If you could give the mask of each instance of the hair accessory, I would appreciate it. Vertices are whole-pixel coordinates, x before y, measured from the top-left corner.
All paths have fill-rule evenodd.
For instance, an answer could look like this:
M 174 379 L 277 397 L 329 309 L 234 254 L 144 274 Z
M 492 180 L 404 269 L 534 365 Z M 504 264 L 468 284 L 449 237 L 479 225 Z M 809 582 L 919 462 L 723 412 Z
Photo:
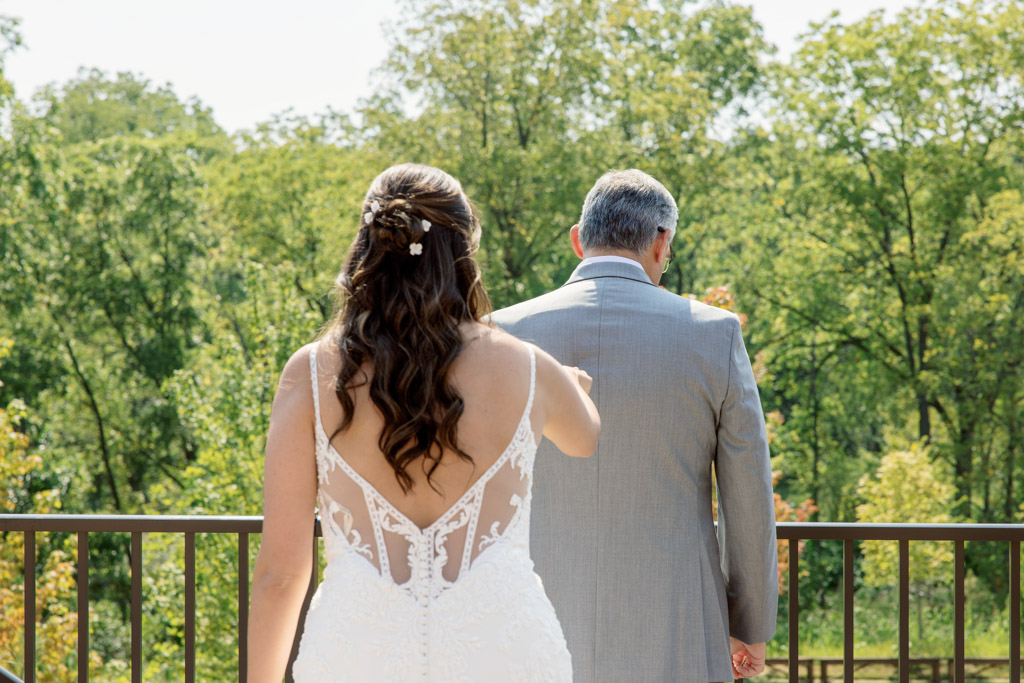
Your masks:
M 422 230 L 425 232 L 429 232 L 432 224 L 427 220 L 422 220 L 421 225 L 422 223 Z
M 364 224 L 368 225 L 372 222 L 374 218 L 376 213 L 380 210 L 380 203 L 376 199 L 371 202 L 370 207 L 370 211 L 363 215 Z
M 409 251 L 411 255 L 417 256 L 422 254 L 423 250 L 423 245 L 420 243 L 413 243 L 409 245 Z

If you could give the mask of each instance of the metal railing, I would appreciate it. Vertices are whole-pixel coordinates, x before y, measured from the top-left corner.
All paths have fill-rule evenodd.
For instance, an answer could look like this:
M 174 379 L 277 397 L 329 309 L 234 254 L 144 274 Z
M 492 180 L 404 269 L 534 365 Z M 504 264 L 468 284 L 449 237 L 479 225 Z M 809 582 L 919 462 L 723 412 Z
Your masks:
M 868 540 L 889 540 L 899 542 L 899 606 L 898 681 L 908 683 L 911 671 L 909 623 L 909 545 L 911 541 L 944 541 L 954 543 L 954 649 L 952 673 L 953 683 L 965 683 L 965 645 L 964 547 L 966 542 L 1004 542 L 1008 544 L 1009 586 L 1009 683 L 1021 683 L 1020 550 L 1024 535 L 1024 525 L 943 524 L 778 523 L 778 538 L 788 541 L 789 576 L 788 580 L 789 682 L 796 683 L 800 680 L 799 638 L 799 540 L 835 540 L 843 542 L 843 681 L 849 683 L 854 680 L 854 542 Z M 88 681 L 89 625 L 88 618 L 89 532 L 131 533 L 131 682 L 142 682 L 142 558 L 144 533 L 183 533 L 185 542 L 184 649 L 185 682 L 195 683 L 195 534 L 200 533 L 237 534 L 238 564 L 238 669 L 240 682 L 246 680 L 247 628 L 249 597 L 249 535 L 261 533 L 262 517 L 51 515 L 0 515 L 0 532 L 24 532 L 25 577 L 35 577 L 37 532 L 70 532 L 78 534 L 78 681 Z M 34 581 L 25 581 L 24 681 L 30 683 L 36 682 L 36 602 Z M 314 539 L 312 571 L 292 649 L 292 660 L 296 655 L 305 615 L 319 575 L 317 543 Z M 18 680 L 0 668 L 0 677 L 9 676 L 6 680 Z M 321 536 L 320 523 L 315 522 L 315 538 Z
M 953 683 L 965 683 L 965 632 L 964 547 L 966 541 L 1007 542 L 1009 546 L 1009 683 L 1020 683 L 1021 675 L 1020 642 L 1021 638 L 1020 601 L 1020 549 L 1024 534 L 1024 525 L 998 524 L 957 524 L 779 523 L 778 538 L 788 540 L 789 578 L 789 682 L 799 682 L 799 540 L 843 540 L 843 683 L 852 683 L 854 671 L 854 613 L 853 609 L 854 541 L 883 540 L 897 541 L 899 545 L 899 569 L 898 590 L 899 598 L 898 679 L 900 683 L 907 683 L 910 679 L 911 662 L 909 654 L 909 541 L 945 541 L 954 543 L 954 636 Z
M 143 516 L 109 515 L 18 515 L 0 514 L 0 531 L 25 532 L 24 555 L 25 577 L 34 576 L 36 560 L 35 537 L 36 532 L 70 532 L 78 534 L 78 569 L 77 592 L 78 626 L 78 679 L 80 683 L 88 682 L 89 624 L 88 618 L 89 532 L 131 533 L 130 663 L 132 683 L 142 683 L 142 558 L 144 533 L 176 533 L 184 535 L 184 666 L 186 683 L 195 682 L 196 599 L 195 538 L 197 533 L 237 534 L 238 577 L 237 582 L 238 626 L 238 663 L 239 681 L 245 681 L 247 673 L 247 637 L 249 594 L 249 535 L 262 533 L 262 516 Z M 36 683 L 35 629 L 36 611 L 34 582 L 25 581 L 24 683 Z M 313 568 L 290 658 L 295 659 L 304 618 L 319 575 L 317 546 L 314 540 Z M 322 536 L 320 522 L 315 521 L 315 538 Z M 287 680 L 291 681 L 290 664 Z

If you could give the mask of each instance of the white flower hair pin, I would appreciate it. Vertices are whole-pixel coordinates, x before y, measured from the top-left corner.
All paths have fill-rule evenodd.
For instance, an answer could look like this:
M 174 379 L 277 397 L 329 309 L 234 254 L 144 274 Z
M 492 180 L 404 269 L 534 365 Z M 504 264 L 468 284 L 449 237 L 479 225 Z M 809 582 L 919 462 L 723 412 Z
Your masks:
M 373 220 L 376 214 L 381 208 L 380 203 L 376 199 L 371 202 L 370 207 L 370 211 L 365 213 L 363 216 L 364 224 L 369 225 Z
M 421 255 L 423 251 L 423 244 L 418 242 L 409 245 L 410 254 L 416 256 Z M 429 232 L 432 224 L 427 220 L 423 219 L 421 222 L 421 227 L 424 233 Z

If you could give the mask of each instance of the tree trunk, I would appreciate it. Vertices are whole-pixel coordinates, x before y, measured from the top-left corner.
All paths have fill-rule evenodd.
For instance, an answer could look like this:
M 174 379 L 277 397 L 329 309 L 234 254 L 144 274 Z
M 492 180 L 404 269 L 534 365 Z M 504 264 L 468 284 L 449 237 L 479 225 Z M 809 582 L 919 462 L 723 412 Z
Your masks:
M 73 368 L 86 395 L 97 426 L 100 452 L 106 475 L 107 481 L 113 497 L 115 508 L 118 512 L 124 512 L 120 499 L 112 466 L 106 437 L 103 417 L 91 387 L 80 367 L 69 340 L 66 336 L 63 344 L 68 352 Z
M 919 437 L 925 440 L 926 444 L 930 442 L 930 428 L 929 405 L 928 397 L 923 391 L 919 389 L 917 395 L 919 419 Z
M 1015 463 L 1019 434 L 1016 416 L 1017 406 L 1015 402 L 1009 407 L 1010 414 L 1007 423 L 1006 483 L 1004 510 L 1006 522 L 1013 523 L 1017 516 L 1017 509 L 1014 497 Z
M 919 437 L 924 439 L 926 443 L 930 442 L 931 427 L 930 423 L 928 395 L 920 385 L 917 390 L 917 395 L 919 418 Z M 918 355 L 917 372 L 921 373 L 924 369 L 926 350 L 928 340 L 927 335 L 927 327 L 928 317 L 922 315 L 918 323 Z
M 973 481 L 973 462 L 974 426 L 973 416 L 962 416 L 961 428 L 953 445 L 954 455 L 954 471 L 957 496 L 956 513 L 965 519 L 971 519 L 971 513 Z
M 991 447 L 986 447 L 982 455 L 981 470 L 983 482 L 983 501 L 982 520 L 986 522 L 992 522 L 991 509 L 991 476 L 992 472 L 991 465 Z
M 817 385 L 818 366 L 817 361 L 815 332 L 812 331 L 811 354 L 812 365 L 810 387 L 812 411 L 812 476 L 811 493 L 815 504 L 819 504 L 819 469 L 820 455 L 819 432 L 819 403 Z

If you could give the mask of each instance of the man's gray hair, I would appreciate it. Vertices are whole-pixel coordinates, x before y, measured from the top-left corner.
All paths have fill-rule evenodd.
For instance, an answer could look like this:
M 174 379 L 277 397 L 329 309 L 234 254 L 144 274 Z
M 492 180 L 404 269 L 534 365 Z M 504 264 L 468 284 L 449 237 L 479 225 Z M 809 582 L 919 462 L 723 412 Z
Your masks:
M 616 249 L 641 254 L 652 244 L 660 228 L 674 233 L 678 219 L 677 206 L 672 196 L 658 180 L 639 170 L 631 169 L 620 171 L 608 171 L 597 181 L 586 197 L 582 211 L 579 234 L 581 245 L 584 250 L 597 249 Z

